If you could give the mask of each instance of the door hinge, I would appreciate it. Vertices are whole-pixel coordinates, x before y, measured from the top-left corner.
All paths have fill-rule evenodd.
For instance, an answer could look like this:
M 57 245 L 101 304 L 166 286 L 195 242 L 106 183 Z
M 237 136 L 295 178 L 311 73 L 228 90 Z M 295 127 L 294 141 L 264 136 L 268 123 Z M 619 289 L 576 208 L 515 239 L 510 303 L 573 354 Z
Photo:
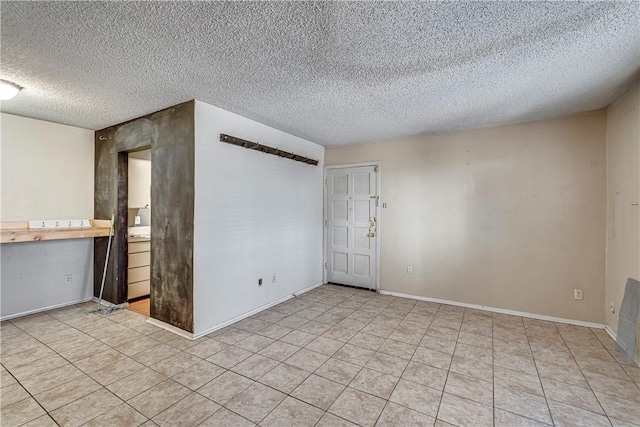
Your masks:
M 327 263 L 326 261 L 324 264 L 324 268 L 327 269 L 328 268 Z
M 378 167 L 376 164 L 374 167 L 374 172 L 377 173 L 378 171 Z
M 326 187 L 328 184 L 328 178 L 325 178 L 325 182 L 324 183 Z
M 325 220 L 325 228 L 328 228 L 328 220 Z

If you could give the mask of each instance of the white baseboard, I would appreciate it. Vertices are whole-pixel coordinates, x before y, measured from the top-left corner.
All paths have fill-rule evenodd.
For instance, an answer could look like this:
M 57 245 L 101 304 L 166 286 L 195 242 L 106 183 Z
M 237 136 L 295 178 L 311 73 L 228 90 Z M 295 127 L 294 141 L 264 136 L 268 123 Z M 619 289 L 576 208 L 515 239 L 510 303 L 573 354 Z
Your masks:
M 93 299 L 91 297 L 69 302 L 54 305 L 36 309 L 30 310 L 24 312 L 3 316 L 0 317 L 0 321 L 2 321 L 20 317 L 38 313 L 41 312 L 51 310 L 68 306 L 81 303 L 87 302 Z
M 187 339 L 191 340 L 195 339 L 192 333 L 186 331 L 169 324 L 160 320 L 149 317 L 146 322 L 158 327 Z
M 293 293 L 293 297 L 297 297 L 312 290 L 321 286 L 325 284 L 325 282 L 320 282 L 316 284 L 315 284 L 304 289 L 298 292 Z
M 581 326 L 598 329 L 605 329 L 605 325 L 600 323 L 589 322 L 537 314 L 512 310 L 498 308 L 449 300 L 425 297 L 386 291 L 381 290 L 380 294 L 419 300 L 444 304 L 493 312 L 502 314 L 513 315 L 529 318 L 554 322 Z
M 617 339 L 617 335 L 607 324 L 604 329 L 612 338 L 615 342 Z
M 224 322 L 199 332 L 193 335 L 194 340 L 223 328 L 253 315 L 267 309 L 312 290 L 324 284 L 322 281 L 313 285 L 278 300 L 255 309 Z

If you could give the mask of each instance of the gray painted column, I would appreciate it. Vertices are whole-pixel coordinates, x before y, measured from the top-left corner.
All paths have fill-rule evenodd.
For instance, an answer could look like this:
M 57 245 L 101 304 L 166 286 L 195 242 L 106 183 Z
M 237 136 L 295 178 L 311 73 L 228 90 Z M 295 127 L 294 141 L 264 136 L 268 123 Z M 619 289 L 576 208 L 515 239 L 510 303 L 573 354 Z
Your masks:
M 125 302 L 127 297 L 127 200 L 128 186 L 127 165 L 128 159 L 127 152 L 150 148 L 152 173 L 151 196 L 151 317 L 170 324 L 186 331 L 193 332 L 193 248 L 194 226 L 194 156 L 195 146 L 194 123 L 194 101 L 190 101 L 121 124 L 97 131 L 95 135 L 95 217 L 101 219 L 109 219 L 112 213 L 116 213 L 116 232 L 112 246 L 103 298 L 117 304 Z M 99 295 L 108 238 L 96 238 L 94 250 L 94 296 Z

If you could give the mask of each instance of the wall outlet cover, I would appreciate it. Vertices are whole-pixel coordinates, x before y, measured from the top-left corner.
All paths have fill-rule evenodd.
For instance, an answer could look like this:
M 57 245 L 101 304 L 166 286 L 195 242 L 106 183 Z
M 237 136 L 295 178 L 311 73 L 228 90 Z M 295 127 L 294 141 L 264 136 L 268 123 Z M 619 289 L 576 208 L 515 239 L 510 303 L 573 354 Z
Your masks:
M 577 300 L 583 300 L 583 291 L 580 289 L 574 289 L 574 299 Z

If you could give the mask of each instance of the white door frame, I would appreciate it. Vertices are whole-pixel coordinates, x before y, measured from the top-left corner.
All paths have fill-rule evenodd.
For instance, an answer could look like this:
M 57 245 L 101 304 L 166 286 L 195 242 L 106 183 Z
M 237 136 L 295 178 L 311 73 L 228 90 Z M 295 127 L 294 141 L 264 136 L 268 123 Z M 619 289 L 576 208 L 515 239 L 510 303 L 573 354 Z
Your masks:
M 323 253 L 323 283 L 328 283 L 328 272 L 326 267 L 328 260 L 328 228 L 326 227 L 328 203 L 328 188 L 327 184 L 328 174 L 328 170 L 333 169 L 350 168 L 355 167 L 374 166 L 376 169 L 376 173 L 378 200 L 376 204 L 376 237 L 376 249 L 375 253 L 376 271 L 375 290 L 380 292 L 380 246 L 381 224 L 380 218 L 381 204 L 381 170 L 379 161 L 372 162 L 354 163 L 338 165 L 324 166 L 323 189 Z

